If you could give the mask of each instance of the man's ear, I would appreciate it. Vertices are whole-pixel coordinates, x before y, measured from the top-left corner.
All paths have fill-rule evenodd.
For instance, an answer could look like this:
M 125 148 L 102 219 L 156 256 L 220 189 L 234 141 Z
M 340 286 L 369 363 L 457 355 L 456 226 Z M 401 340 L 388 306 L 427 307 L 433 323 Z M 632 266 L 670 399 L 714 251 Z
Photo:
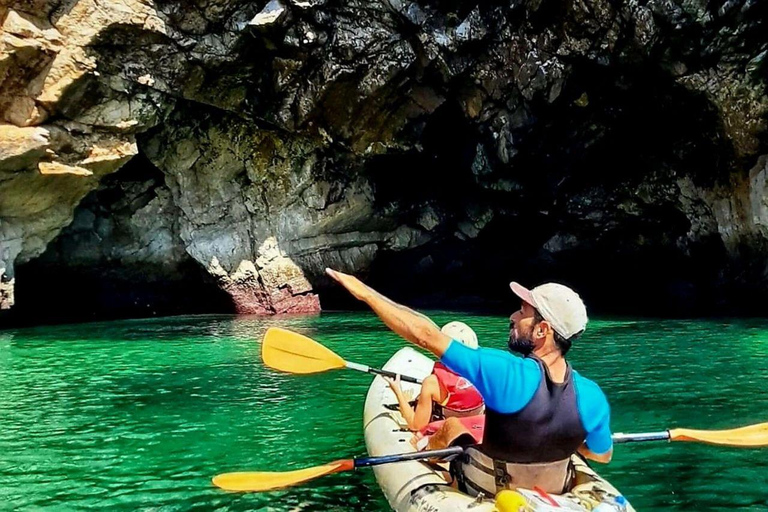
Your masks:
M 546 338 L 550 331 L 552 331 L 552 328 L 548 321 L 544 320 L 537 324 L 534 328 L 534 335 L 537 337 Z

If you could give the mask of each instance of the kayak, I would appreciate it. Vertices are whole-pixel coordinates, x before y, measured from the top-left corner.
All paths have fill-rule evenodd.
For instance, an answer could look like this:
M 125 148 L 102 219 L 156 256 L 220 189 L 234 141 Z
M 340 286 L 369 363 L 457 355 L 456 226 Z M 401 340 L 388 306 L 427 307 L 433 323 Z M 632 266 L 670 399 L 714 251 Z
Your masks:
M 419 461 L 408 461 L 373 467 L 375 477 L 392 509 L 397 512 L 491 512 L 497 510 L 495 501 L 490 497 L 475 498 L 454 489 L 447 483 L 446 476 L 447 464 L 437 465 Z M 398 401 L 384 379 L 377 375 L 373 381 L 367 393 L 364 409 L 364 434 L 367 451 L 371 457 L 416 451 L 410 442 L 413 436 L 399 412 L 389 408 Z M 563 495 L 551 495 L 525 489 L 516 489 L 523 498 L 529 511 L 590 511 L 603 501 L 611 501 L 620 494 L 611 484 L 597 474 L 579 456 L 574 456 L 575 484 L 569 492 Z M 399 351 L 382 367 L 386 370 L 422 379 L 431 373 L 434 361 L 407 346 Z M 419 393 L 420 385 L 401 382 L 404 393 L 410 393 L 415 398 Z M 604 504 L 599 509 L 634 512 L 634 508 L 627 503 L 622 508 Z

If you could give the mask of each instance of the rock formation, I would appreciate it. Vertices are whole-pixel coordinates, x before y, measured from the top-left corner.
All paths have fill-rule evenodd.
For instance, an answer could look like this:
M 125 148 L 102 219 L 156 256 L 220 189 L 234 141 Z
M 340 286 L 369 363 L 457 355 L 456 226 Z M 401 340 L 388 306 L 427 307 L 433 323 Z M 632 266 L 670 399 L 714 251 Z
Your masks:
M 265 314 L 318 311 L 318 290 L 330 289 L 321 272 L 325 265 L 369 275 L 375 284 L 415 296 L 503 296 L 503 282 L 512 277 L 531 283 L 554 277 L 574 284 L 599 305 L 630 308 L 656 299 L 669 312 L 716 311 L 723 303 L 738 307 L 768 294 L 767 159 L 768 5 L 754 0 L 731 0 L 718 5 L 701 0 L 522 0 L 459 2 L 384 0 L 157 1 L 13 0 L 0 11 L 0 308 L 29 312 L 74 308 L 74 290 L 98 303 L 121 297 L 101 310 L 133 314 L 217 310 Z

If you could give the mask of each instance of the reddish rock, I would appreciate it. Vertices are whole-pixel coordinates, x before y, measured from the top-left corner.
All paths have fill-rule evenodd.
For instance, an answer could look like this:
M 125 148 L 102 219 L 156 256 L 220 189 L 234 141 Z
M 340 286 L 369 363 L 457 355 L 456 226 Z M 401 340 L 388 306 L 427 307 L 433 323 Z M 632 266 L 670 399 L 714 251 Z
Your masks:
M 236 311 L 241 314 L 271 315 L 280 314 L 316 313 L 320 311 L 320 304 L 318 296 L 312 292 L 312 285 L 307 281 L 302 272 L 290 259 L 280 256 L 276 252 L 273 258 L 259 258 L 259 268 L 251 261 L 243 260 L 234 272 L 228 274 L 215 259 L 209 266 L 208 271 L 218 280 L 219 284 L 231 297 Z
M 310 292 L 309 294 L 297 295 L 292 296 L 274 304 L 276 314 L 305 314 L 318 313 L 321 309 L 318 295 Z
M 269 302 L 262 290 L 255 290 L 243 287 L 234 287 L 224 287 L 224 290 L 231 296 L 234 306 L 236 312 L 240 314 L 245 314 L 268 315 L 273 314 L 273 310 L 269 306 Z
M 279 314 L 293 314 L 316 313 L 320 311 L 319 297 L 313 293 L 294 295 L 284 288 L 273 294 L 266 294 L 263 289 L 258 290 L 248 287 L 224 287 L 231 296 L 237 313 L 242 314 L 268 315 Z

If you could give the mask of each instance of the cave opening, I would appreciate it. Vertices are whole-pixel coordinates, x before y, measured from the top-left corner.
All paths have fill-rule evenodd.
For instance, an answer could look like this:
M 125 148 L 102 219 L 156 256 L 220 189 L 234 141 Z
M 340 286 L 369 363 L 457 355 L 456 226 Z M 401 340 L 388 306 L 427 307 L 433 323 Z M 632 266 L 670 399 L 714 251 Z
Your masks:
M 430 228 L 431 241 L 419 247 L 403 251 L 381 250 L 371 268 L 369 281 L 389 296 L 422 307 L 466 308 L 509 312 L 511 297 L 508 284 L 512 279 L 531 286 L 552 280 L 574 286 L 586 299 L 593 313 L 675 316 L 722 314 L 725 303 L 736 313 L 746 313 L 741 292 L 723 296 L 722 273 L 729 260 L 719 237 L 690 238 L 691 221 L 681 207 L 677 179 L 687 176 L 701 186 L 710 186 L 729 176 L 733 150 L 722 133 L 715 109 L 702 97 L 686 90 L 669 75 L 640 66 L 603 68 L 576 66 L 557 103 L 532 106 L 536 121 L 514 132 L 515 158 L 502 163 L 486 127 L 468 122 L 460 109 L 448 102 L 429 120 L 424 132 L 423 152 L 397 157 L 389 172 L 372 169 L 378 199 L 403 205 L 404 223 L 410 223 L 426 205 L 445 213 L 441 224 Z M 471 219 L 472 204 L 491 210 L 491 221 Z M 477 144 L 484 146 L 488 166 L 477 175 Z M 462 223 L 475 224 L 476 232 L 462 232 Z M 497 183 L 513 184 L 500 190 Z
M 29 324 L 204 313 L 231 313 L 234 309 L 229 296 L 221 290 L 204 269 L 186 253 L 178 236 L 178 213 L 170 200 L 170 193 L 165 186 L 162 173 L 140 153 L 115 173 L 104 178 L 98 188 L 85 197 L 75 211 L 73 221 L 49 245 L 40 257 L 16 267 L 17 284 L 16 303 L 13 310 L 15 323 Z

